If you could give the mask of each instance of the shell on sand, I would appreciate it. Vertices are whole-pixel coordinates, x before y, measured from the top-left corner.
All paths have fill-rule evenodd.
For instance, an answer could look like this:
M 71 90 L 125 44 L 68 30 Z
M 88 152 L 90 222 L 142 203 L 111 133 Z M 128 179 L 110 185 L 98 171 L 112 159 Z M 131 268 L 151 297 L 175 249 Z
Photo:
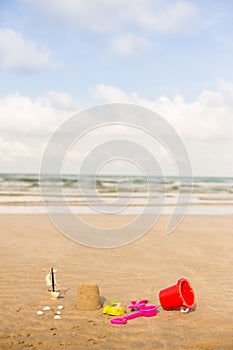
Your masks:
M 45 313 L 43 311 L 39 310 L 37 311 L 37 315 L 43 315 Z
M 64 307 L 63 305 L 59 305 L 58 304 L 57 309 L 61 310 L 65 308 Z
M 99 309 L 101 307 L 99 290 L 98 285 L 92 284 L 79 284 L 77 290 L 77 295 L 76 308 L 81 311 L 91 311 Z
M 46 307 L 43 307 L 42 311 L 43 310 L 44 311 L 48 311 L 52 309 L 48 306 L 44 306 Z
M 61 319 L 61 316 L 60 315 L 56 315 L 55 314 L 54 319 L 58 319 L 56 320 Z

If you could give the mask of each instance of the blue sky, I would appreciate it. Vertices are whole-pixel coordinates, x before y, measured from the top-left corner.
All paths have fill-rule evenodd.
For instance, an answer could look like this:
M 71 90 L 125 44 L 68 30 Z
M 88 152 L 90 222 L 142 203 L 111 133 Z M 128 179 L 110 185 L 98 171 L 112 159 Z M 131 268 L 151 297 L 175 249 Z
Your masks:
M 152 109 L 161 115 L 176 128 L 182 137 L 189 152 L 193 166 L 194 175 L 218 175 L 233 176 L 230 151 L 233 145 L 233 41 L 233 2 L 229 0 L 218 1 L 138 0 L 75 0 L 17 0 L 0 2 L 0 123 L 0 171 L 38 171 L 43 149 L 50 135 L 60 123 L 82 108 L 109 102 L 127 102 L 142 105 Z

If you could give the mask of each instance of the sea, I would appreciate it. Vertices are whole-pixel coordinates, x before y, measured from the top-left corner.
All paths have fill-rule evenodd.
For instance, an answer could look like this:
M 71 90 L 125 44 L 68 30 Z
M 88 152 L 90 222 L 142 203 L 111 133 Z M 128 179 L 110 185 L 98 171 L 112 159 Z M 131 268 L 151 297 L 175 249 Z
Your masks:
M 22 174 L 0 174 L 0 213 L 13 214 L 28 214 L 45 213 L 49 210 L 59 213 L 64 209 L 64 204 L 69 207 L 73 213 L 82 214 L 99 214 L 104 213 L 123 214 L 141 214 L 147 207 L 147 213 L 152 213 L 170 214 L 177 205 L 184 209 L 187 207 L 187 214 L 210 215 L 233 215 L 233 178 L 227 177 L 202 177 L 184 178 L 168 176 L 163 178 L 157 176 L 146 178 L 144 176 L 108 175 L 83 175 L 81 176 L 69 174 L 56 175 Z

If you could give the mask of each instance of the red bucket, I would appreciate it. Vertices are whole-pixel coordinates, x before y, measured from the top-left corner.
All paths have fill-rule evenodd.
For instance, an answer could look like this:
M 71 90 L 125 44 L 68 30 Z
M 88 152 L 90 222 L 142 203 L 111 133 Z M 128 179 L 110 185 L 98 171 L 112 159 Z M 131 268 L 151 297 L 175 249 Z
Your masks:
M 182 307 L 192 309 L 194 306 L 194 300 L 195 298 L 193 290 L 189 282 L 186 278 L 180 278 L 177 283 L 176 285 L 173 285 L 164 289 L 159 292 L 159 296 L 160 302 L 163 308 L 167 310 L 182 308 Z

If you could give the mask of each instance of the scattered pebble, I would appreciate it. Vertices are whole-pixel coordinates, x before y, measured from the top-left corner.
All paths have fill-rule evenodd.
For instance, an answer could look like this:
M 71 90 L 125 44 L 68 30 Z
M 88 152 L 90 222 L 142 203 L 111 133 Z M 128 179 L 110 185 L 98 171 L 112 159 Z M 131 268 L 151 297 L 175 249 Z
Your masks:
M 42 310 L 44 311 L 48 311 L 52 309 L 48 306 L 45 306 Z
M 56 314 L 57 315 L 61 315 L 61 311 L 57 311 Z
M 60 310 L 64 309 L 64 306 L 63 305 L 59 305 L 56 307 Z
M 56 315 L 55 314 L 54 319 L 58 319 L 56 320 L 61 319 L 61 316 L 60 315 Z
M 43 315 L 45 313 L 43 311 L 39 310 L 38 312 L 37 310 L 37 315 Z

